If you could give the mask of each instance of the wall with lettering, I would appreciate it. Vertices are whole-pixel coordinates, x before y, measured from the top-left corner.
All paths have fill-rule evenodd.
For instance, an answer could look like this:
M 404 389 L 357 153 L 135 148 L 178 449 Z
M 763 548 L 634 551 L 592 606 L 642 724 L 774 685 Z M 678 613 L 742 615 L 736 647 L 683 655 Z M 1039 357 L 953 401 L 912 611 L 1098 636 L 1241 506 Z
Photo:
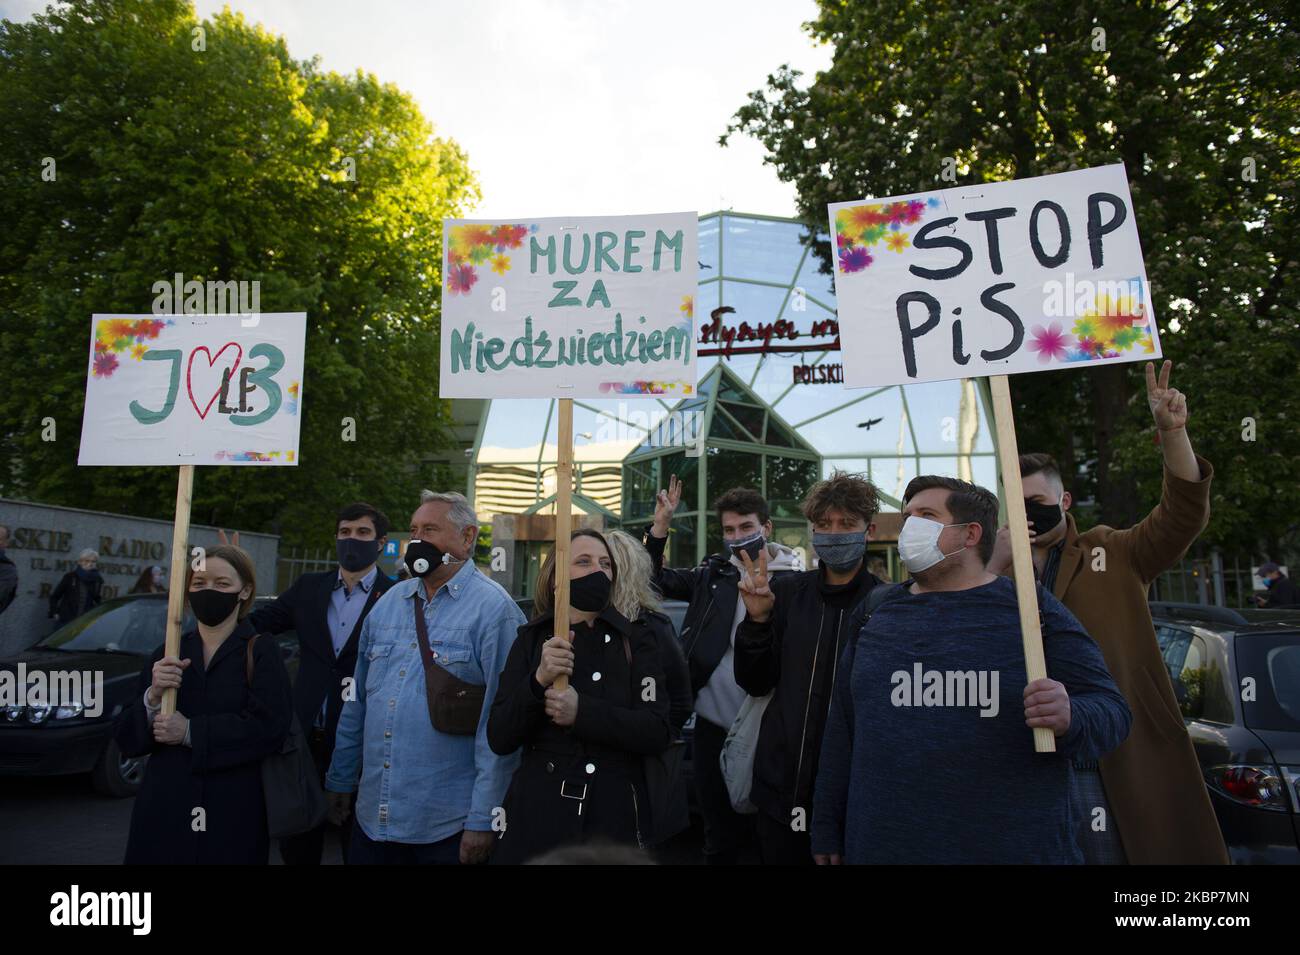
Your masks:
M 19 577 L 17 596 L 9 608 L 0 614 L 0 657 L 12 655 L 50 633 L 58 623 L 47 616 L 49 593 L 75 564 L 81 551 L 89 547 L 99 553 L 98 569 L 104 578 L 104 599 L 128 593 L 145 567 L 158 564 L 169 570 L 172 524 L 168 522 L 0 498 L 0 523 L 10 528 L 10 542 L 5 555 L 15 563 Z M 254 558 L 261 594 L 273 594 L 279 537 L 242 531 L 240 545 Z M 195 546 L 217 546 L 217 529 L 191 524 L 190 543 Z

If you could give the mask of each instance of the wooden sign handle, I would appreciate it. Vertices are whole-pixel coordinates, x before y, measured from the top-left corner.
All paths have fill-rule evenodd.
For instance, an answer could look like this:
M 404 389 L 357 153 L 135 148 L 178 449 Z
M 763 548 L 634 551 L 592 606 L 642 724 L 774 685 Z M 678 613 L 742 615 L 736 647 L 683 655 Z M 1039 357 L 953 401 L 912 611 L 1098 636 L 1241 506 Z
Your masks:
M 168 612 L 164 651 L 164 656 L 178 656 L 184 607 L 184 591 L 188 558 L 188 541 L 194 474 L 194 465 L 185 464 L 179 467 L 168 592 Z M 176 688 L 169 688 L 164 691 L 161 710 L 162 715 L 169 715 L 176 711 Z
M 1012 407 L 1007 375 L 990 376 L 1000 469 L 1005 494 L 1009 533 L 1012 546 L 1013 566 L 1027 677 L 1029 682 L 1047 677 L 1031 549 L 1027 529 L 1027 520 Z M 1055 753 L 1055 736 L 1049 728 L 1036 726 L 1033 730 L 1035 752 Z
M 573 459 L 573 434 L 572 399 L 559 399 L 556 492 L 555 551 L 554 635 L 568 639 L 570 627 L 569 616 L 569 573 L 571 522 L 571 498 Z M 562 691 L 568 688 L 569 682 L 567 675 L 562 675 L 552 684 L 555 689 Z

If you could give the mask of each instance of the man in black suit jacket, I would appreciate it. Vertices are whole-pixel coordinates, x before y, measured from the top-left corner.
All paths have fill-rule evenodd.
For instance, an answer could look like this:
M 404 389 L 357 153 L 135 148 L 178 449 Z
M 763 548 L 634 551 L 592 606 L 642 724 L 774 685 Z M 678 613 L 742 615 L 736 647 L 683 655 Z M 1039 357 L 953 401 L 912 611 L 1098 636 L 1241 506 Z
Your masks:
M 303 574 L 274 602 L 248 615 L 258 633 L 276 634 L 295 629 L 300 647 L 300 662 L 293 693 L 294 707 L 323 781 L 334 750 L 335 735 L 344 700 L 361 691 L 351 685 L 362 622 L 378 600 L 394 583 L 375 566 L 390 527 L 388 519 L 378 509 L 361 502 L 348 505 L 339 512 L 336 531 L 339 566 L 331 571 Z M 327 822 L 312 831 L 280 841 L 280 850 L 285 864 L 320 864 Z M 346 863 L 353 818 L 351 814 L 339 831 Z

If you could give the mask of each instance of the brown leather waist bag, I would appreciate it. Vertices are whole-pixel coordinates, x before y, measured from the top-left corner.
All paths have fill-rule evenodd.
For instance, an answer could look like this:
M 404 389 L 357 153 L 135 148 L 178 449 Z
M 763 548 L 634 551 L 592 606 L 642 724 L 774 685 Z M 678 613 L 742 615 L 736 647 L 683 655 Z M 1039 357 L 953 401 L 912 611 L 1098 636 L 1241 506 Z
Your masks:
M 412 601 L 425 678 L 427 703 L 431 722 L 436 731 L 451 735 L 476 735 L 485 698 L 486 686 L 463 681 L 435 662 L 430 646 L 421 601 L 417 598 Z

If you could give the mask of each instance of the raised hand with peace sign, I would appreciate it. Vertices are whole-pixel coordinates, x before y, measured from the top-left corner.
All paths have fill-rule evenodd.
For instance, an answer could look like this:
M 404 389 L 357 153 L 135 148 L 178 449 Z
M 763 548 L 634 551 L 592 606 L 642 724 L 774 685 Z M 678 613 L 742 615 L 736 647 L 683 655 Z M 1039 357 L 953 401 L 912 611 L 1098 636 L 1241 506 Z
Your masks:
M 1158 380 L 1153 362 L 1145 365 L 1145 373 L 1148 403 L 1159 433 L 1159 439 L 1167 469 L 1174 475 L 1187 481 L 1200 481 L 1202 475 L 1186 430 L 1188 415 L 1187 399 L 1183 393 L 1169 386 L 1172 362 L 1164 361 Z
M 671 475 L 668 490 L 660 490 L 657 495 L 655 512 L 651 532 L 656 537 L 665 538 L 668 534 L 672 516 L 680 500 L 682 492 L 682 483 L 676 475 Z
M 1187 405 L 1186 396 L 1176 389 L 1170 388 L 1169 384 L 1172 362 L 1166 360 L 1161 368 L 1158 382 L 1153 362 L 1145 365 L 1145 372 L 1148 402 L 1158 429 L 1163 432 L 1185 427 L 1187 422 Z
M 759 560 L 756 566 L 747 552 L 741 551 L 740 556 L 744 565 L 744 572 L 739 583 L 739 589 L 750 619 L 759 624 L 767 620 L 774 605 L 774 594 L 770 588 L 767 549 L 759 550 Z

